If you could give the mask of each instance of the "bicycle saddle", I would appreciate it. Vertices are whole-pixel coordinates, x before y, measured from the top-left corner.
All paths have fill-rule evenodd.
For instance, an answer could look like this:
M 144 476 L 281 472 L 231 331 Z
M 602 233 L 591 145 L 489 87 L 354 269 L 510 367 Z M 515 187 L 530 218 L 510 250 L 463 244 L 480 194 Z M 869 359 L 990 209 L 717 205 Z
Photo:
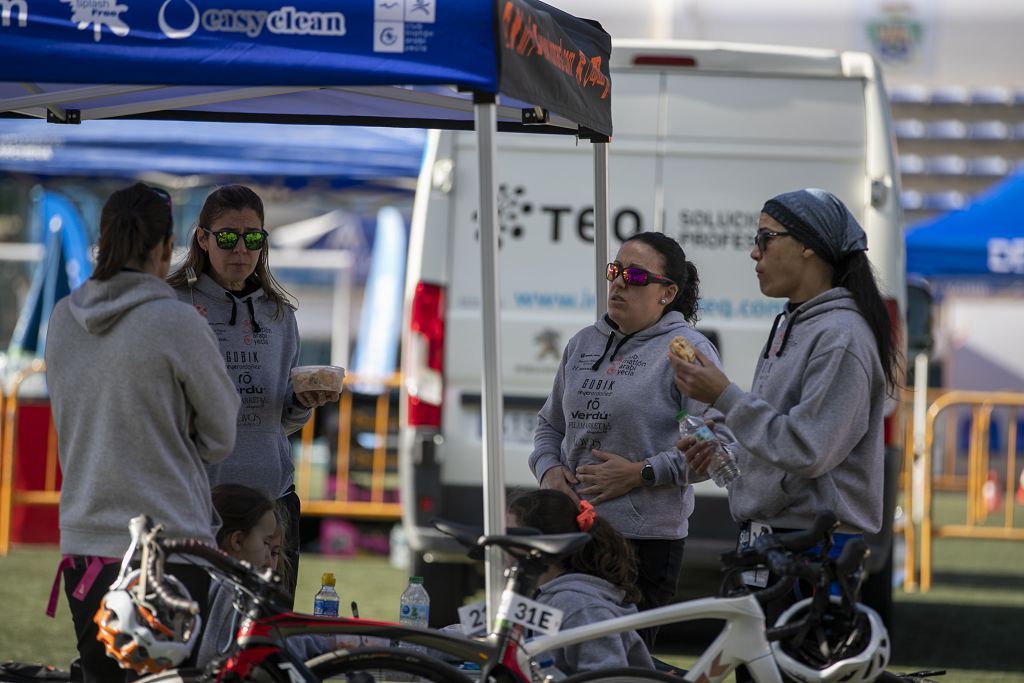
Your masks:
M 508 551 L 533 551 L 558 559 L 572 554 L 590 539 L 589 533 L 577 533 L 543 535 L 539 530 L 528 527 L 510 527 L 504 535 L 484 535 L 480 527 L 436 519 L 432 523 L 438 530 L 454 538 L 462 544 L 471 549 L 470 556 L 479 555 L 479 551 L 486 546 L 496 545 Z M 482 559 L 478 556 L 474 559 Z

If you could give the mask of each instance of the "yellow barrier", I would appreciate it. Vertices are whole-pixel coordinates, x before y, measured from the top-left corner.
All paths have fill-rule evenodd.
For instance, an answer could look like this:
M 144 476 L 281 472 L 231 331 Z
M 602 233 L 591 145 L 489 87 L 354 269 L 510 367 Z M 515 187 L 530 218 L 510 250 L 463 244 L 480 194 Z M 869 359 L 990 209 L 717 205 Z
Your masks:
M 45 372 L 45 363 L 37 358 L 26 368 L 14 374 L 10 384 L 10 390 L 5 399 L 2 438 L 0 442 L 0 556 L 7 556 L 10 546 L 13 508 L 16 505 L 58 505 L 60 493 L 56 483 L 58 469 L 57 458 L 56 441 L 51 418 L 46 461 L 44 489 L 38 490 L 17 490 L 14 485 L 15 479 L 15 455 L 18 407 L 18 394 L 22 383 L 31 375 Z
M 337 516 L 363 519 L 398 520 L 401 514 L 401 503 L 386 501 L 388 429 L 391 391 L 399 386 L 399 376 L 395 374 L 383 383 L 388 389 L 376 399 L 373 420 L 374 446 L 370 475 L 369 500 L 350 500 L 349 495 L 349 482 L 352 476 L 351 443 L 353 412 L 353 396 L 350 390 L 343 392 L 337 405 L 338 423 L 336 438 L 336 485 L 333 499 L 314 497 L 312 490 L 312 451 L 316 412 L 303 428 L 296 474 L 296 489 L 302 501 L 302 514 L 317 516 Z M 37 359 L 27 368 L 15 374 L 6 395 L 0 386 L 0 457 L 0 556 L 6 556 L 10 547 L 13 505 L 59 505 L 57 442 L 52 418 L 50 422 L 44 488 L 40 490 L 18 490 L 14 487 L 18 391 L 25 379 L 32 374 L 45 372 L 45 363 Z M 365 380 L 349 374 L 345 380 L 347 387 Z
M 401 514 L 401 503 L 385 501 L 387 470 L 387 449 L 391 391 L 400 385 L 399 374 L 394 374 L 383 383 L 388 389 L 375 399 L 372 463 L 370 469 L 369 501 L 349 499 L 349 486 L 353 472 L 351 448 L 353 419 L 353 395 L 351 390 L 343 391 L 338 404 L 338 425 L 335 448 L 335 463 L 336 481 L 334 497 L 330 499 L 317 497 L 312 490 L 313 470 L 313 445 L 316 417 L 315 413 L 303 428 L 296 472 L 296 490 L 302 502 L 302 513 L 317 516 L 337 516 L 366 519 L 397 520 Z M 350 374 L 345 379 L 346 388 L 366 380 Z
M 1009 540 L 1024 540 L 1024 529 L 1014 526 L 1017 445 L 1016 428 L 1019 412 L 1024 406 L 1024 394 L 1001 392 L 946 391 L 933 399 L 930 391 L 925 423 L 925 441 L 921 460 L 916 466 L 921 475 L 920 564 L 920 588 L 922 592 L 930 590 L 932 579 L 933 542 L 935 538 L 963 538 Z M 1002 524 L 997 526 L 986 524 L 988 516 L 984 488 L 990 467 L 989 435 L 993 411 L 1001 408 L 1009 410 L 1006 451 L 1006 463 L 1002 478 L 1005 483 Z M 935 425 L 944 412 L 963 408 L 970 408 L 971 420 L 966 475 L 958 475 L 953 466 L 954 458 L 949 456 L 955 437 L 956 419 L 946 420 L 946 450 L 941 474 L 934 474 Z M 941 485 L 943 489 L 964 491 L 966 500 L 966 511 L 964 524 L 936 524 L 932 491 Z M 912 515 L 916 503 L 913 472 L 915 467 L 912 428 L 907 427 L 903 487 L 907 516 Z M 913 522 L 905 524 L 903 529 L 907 551 L 905 563 L 905 586 L 908 591 L 917 588 L 915 554 L 917 536 Z

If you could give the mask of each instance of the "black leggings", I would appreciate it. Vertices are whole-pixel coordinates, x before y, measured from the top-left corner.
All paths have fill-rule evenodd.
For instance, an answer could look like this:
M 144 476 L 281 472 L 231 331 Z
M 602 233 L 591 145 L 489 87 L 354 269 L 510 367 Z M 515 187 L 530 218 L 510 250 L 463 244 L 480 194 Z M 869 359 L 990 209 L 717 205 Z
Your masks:
M 286 510 L 288 517 L 288 527 L 285 534 L 284 553 L 290 568 L 288 576 L 289 585 L 284 586 L 291 596 L 292 603 L 289 607 L 294 607 L 296 589 L 299 565 L 300 545 L 300 525 L 301 503 L 293 485 L 285 495 L 278 499 L 277 504 Z
M 63 569 L 64 587 L 74 625 L 78 651 L 80 656 L 79 663 L 85 683 L 104 683 L 136 680 L 137 676 L 132 671 L 121 669 L 116 661 L 106 655 L 104 645 L 97 640 L 98 628 L 93 619 L 102 599 L 119 573 L 120 562 L 104 565 L 97 575 L 84 599 L 80 600 L 72 594 L 87 570 L 85 557 L 76 556 L 72 567 Z M 208 615 L 209 575 L 202 568 L 192 565 L 167 563 L 167 572 L 180 580 L 188 590 L 193 600 L 199 603 L 204 626 Z M 195 653 L 199 650 L 198 645 L 182 666 L 195 666 Z M 200 632 L 197 642 L 203 637 Z
M 642 596 L 638 609 L 645 610 L 660 607 L 669 603 L 675 596 L 685 548 L 685 539 L 661 540 L 629 539 L 635 551 L 638 567 L 638 577 L 637 584 Z M 654 626 L 636 631 L 653 654 L 659 626 Z

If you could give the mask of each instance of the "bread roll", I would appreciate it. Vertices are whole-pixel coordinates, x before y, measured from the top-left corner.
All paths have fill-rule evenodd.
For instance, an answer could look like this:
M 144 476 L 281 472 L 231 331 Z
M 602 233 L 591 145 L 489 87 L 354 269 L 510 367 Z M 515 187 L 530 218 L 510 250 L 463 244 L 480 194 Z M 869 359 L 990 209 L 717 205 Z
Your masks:
M 692 345 L 683 336 L 676 336 L 671 341 L 669 347 L 671 353 L 683 360 L 693 363 L 697 361 L 695 351 Z

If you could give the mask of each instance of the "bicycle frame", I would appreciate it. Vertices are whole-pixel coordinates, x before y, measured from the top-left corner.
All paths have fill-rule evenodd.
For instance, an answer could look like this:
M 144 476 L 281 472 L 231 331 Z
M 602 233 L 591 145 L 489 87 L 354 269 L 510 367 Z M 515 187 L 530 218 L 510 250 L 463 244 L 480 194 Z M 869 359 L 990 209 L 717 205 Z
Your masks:
M 579 627 L 564 630 L 555 635 L 537 637 L 520 646 L 520 660 L 528 662 L 542 652 L 584 642 L 594 638 L 647 627 L 707 618 L 725 620 L 725 625 L 721 632 L 689 670 L 682 680 L 716 683 L 721 681 L 739 665 L 745 664 L 756 683 L 781 683 L 781 677 L 765 633 L 765 622 L 762 609 L 752 593 L 737 597 L 714 597 L 691 600 Z
M 494 656 L 493 649 L 486 644 L 457 635 L 418 627 L 359 618 L 333 617 L 318 617 L 289 612 L 251 616 L 243 620 L 235 639 L 236 646 L 227 656 L 219 671 L 218 681 L 230 674 L 244 680 L 256 671 L 269 669 L 279 672 L 283 681 L 307 680 L 317 682 L 303 662 L 291 654 L 283 643 L 289 636 L 306 634 L 327 635 L 342 635 L 364 638 L 376 637 L 389 640 L 398 640 L 437 649 L 450 655 L 483 664 Z

